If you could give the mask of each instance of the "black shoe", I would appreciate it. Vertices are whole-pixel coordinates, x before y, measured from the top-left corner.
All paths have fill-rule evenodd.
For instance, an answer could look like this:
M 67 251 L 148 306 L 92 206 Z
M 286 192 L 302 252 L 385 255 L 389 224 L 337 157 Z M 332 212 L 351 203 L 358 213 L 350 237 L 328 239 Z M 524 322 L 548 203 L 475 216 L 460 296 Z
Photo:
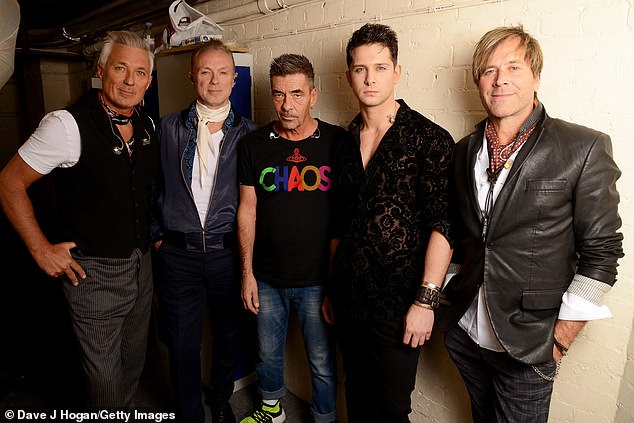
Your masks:
M 236 421 L 231 406 L 228 402 L 221 402 L 216 405 L 212 405 L 212 423 L 235 423 Z

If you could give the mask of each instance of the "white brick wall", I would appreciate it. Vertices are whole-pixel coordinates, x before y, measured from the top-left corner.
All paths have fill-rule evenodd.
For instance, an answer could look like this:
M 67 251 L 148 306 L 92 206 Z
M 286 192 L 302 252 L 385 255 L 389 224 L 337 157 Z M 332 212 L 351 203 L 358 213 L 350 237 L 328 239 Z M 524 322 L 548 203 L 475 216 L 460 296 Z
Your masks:
M 458 7 L 432 13 L 421 12 L 426 6 L 445 6 L 451 2 L 427 0 L 323 0 L 231 27 L 254 55 L 255 67 L 256 118 L 261 124 L 273 118 L 269 95 L 268 66 L 272 57 L 289 52 L 306 54 L 315 66 L 320 96 L 313 114 L 330 122 L 346 125 L 358 110 L 345 78 L 345 44 L 351 33 L 365 22 L 378 19 L 396 29 L 400 39 L 399 61 L 405 72 L 396 93 L 413 107 L 448 129 L 456 140 L 470 132 L 473 124 L 484 116 L 469 70 L 473 45 L 483 33 L 495 26 L 522 23 L 540 42 L 546 56 L 539 95 L 549 114 L 602 130 L 612 136 L 616 160 L 624 173 L 619 183 L 626 254 L 630 251 L 634 219 L 634 174 L 630 166 L 634 158 L 631 133 L 634 114 L 634 0 L 560 0 L 454 1 Z M 634 352 L 632 333 L 634 293 L 634 259 L 629 255 L 620 261 L 618 284 L 605 298 L 615 318 L 588 324 L 564 361 L 554 389 L 550 422 L 624 423 L 634 421 L 634 370 L 631 363 Z M 469 422 L 468 402 L 460 378 L 443 349 L 440 337 L 436 336 L 422 353 L 416 389 L 413 395 L 412 422 Z M 288 385 L 291 390 L 309 399 L 309 384 L 304 373 L 289 362 Z M 213 6 L 225 2 L 206 2 L 200 8 L 208 14 L 216 10 Z M 292 352 L 301 347 L 299 343 L 290 348 Z
M 66 107 L 76 101 L 85 90 L 85 85 L 84 83 L 89 76 L 83 63 L 79 62 L 68 62 L 61 60 L 42 60 L 40 64 L 40 69 L 42 77 L 42 81 L 44 102 L 44 110 L 48 112 Z

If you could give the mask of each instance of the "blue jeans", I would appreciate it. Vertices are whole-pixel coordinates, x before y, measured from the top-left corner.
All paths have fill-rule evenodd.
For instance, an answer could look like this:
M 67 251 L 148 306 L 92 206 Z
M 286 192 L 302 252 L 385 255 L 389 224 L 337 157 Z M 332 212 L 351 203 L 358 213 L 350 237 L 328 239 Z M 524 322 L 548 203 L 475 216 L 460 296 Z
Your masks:
M 498 422 L 503 423 L 547 423 L 553 384 L 553 379 L 556 374 L 556 365 L 553 360 L 532 366 L 515 360 L 505 352 L 496 352 L 482 348 L 475 343 L 463 329 L 456 325 L 445 334 L 445 345 L 452 359 L 460 372 L 470 396 L 474 423 Z
M 334 345 L 330 330 L 321 313 L 321 306 L 325 294 L 322 286 L 291 288 L 277 288 L 258 280 L 259 312 L 256 319 L 258 335 L 259 359 L 256 368 L 260 383 L 260 392 L 264 400 L 275 400 L 284 396 L 287 391 L 284 384 L 284 354 L 289 314 L 291 305 L 295 307 L 303 335 L 305 348 L 312 376 L 312 402 L 311 411 L 316 423 L 329 423 L 334 421 L 336 416 L 336 365 Z

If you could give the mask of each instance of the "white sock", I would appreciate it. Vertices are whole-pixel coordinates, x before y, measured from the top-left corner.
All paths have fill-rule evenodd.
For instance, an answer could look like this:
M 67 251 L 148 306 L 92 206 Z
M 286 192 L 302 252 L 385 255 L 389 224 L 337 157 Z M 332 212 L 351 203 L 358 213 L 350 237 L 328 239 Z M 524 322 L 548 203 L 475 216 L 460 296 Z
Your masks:
M 262 399 L 263 403 L 268 406 L 275 406 L 279 400 L 266 400 Z

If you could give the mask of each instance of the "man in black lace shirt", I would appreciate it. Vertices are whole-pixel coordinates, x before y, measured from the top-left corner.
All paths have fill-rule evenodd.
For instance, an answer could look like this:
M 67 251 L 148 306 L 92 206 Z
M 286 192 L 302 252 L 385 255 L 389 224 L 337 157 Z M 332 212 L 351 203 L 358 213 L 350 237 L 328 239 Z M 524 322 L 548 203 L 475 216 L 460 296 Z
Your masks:
M 334 322 L 344 362 L 347 408 L 350 422 L 408 422 L 411 410 L 410 395 L 414 388 L 419 349 L 430 337 L 434 319 L 433 310 L 441 299 L 440 290 L 451 256 L 448 192 L 448 168 L 454 143 L 448 132 L 408 107 L 405 101 L 394 99 L 394 87 L 400 78 L 401 68 L 397 63 L 397 36 L 391 28 L 378 24 L 366 24 L 352 35 L 347 47 L 348 81 L 359 103 L 360 113 L 349 126 L 350 139 L 338 147 L 334 172 L 338 193 L 338 222 L 332 246 L 336 248 L 332 265 L 328 302 L 323 306 L 327 321 Z

